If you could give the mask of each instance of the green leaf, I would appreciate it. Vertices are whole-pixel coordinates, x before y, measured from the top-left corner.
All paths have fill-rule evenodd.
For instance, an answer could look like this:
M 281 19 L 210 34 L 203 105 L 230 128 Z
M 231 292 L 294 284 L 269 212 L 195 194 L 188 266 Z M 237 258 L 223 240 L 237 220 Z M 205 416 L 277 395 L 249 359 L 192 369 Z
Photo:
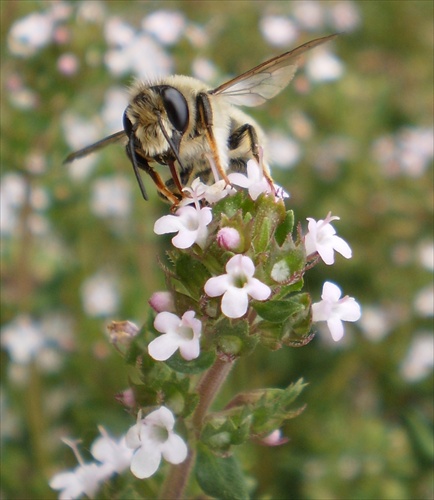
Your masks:
M 205 282 L 210 276 L 205 266 L 195 258 L 188 254 L 183 254 L 176 260 L 175 267 L 175 271 L 178 279 L 188 291 L 192 297 L 198 300 L 203 292 L 203 287 Z
M 280 247 L 284 242 L 287 236 L 292 232 L 294 224 L 294 213 L 291 209 L 286 212 L 286 216 L 284 220 L 277 228 L 275 233 L 275 237 L 277 242 Z
M 171 369 L 177 372 L 187 374 L 196 374 L 201 372 L 205 370 L 211 366 L 215 358 L 215 354 L 212 352 L 202 352 L 199 357 L 193 360 L 188 361 L 181 357 L 178 352 L 165 361 L 165 362 Z
M 289 300 L 272 300 L 265 302 L 252 302 L 252 306 L 261 317 L 266 320 L 273 323 L 282 323 L 289 317 L 304 309 L 304 306 L 295 300 L 287 299 Z
M 195 474 L 199 485 L 207 495 L 223 500 L 248 500 L 249 496 L 242 471 L 238 462 L 234 456 L 224 457 L 219 457 L 215 455 L 203 445 L 199 445 L 195 469 Z

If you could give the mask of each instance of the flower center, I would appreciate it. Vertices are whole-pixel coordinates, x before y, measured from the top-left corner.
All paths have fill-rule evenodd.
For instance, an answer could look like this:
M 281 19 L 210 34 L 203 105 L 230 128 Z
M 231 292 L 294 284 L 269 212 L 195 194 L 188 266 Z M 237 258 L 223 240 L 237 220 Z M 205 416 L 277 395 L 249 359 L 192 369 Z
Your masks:
M 242 289 L 248 281 L 247 276 L 246 278 L 245 274 L 240 274 L 233 276 L 233 285 L 237 288 L 238 288 Z
M 159 443 L 163 443 L 166 442 L 169 436 L 169 433 L 166 427 L 163 427 L 158 425 L 154 425 L 151 430 L 150 435 L 152 439 L 153 440 Z
M 194 333 L 191 327 L 185 326 L 180 326 L 177 333 L 178 333 L 179 337 L 180 335 L 183 339 L 188 340 L 192 340 L 194 337 Z

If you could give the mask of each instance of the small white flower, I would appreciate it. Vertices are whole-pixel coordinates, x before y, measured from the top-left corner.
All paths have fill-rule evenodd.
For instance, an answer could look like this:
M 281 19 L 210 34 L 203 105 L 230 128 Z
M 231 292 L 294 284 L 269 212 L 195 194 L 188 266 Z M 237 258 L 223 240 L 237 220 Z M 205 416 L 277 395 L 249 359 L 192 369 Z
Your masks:
M 116 440 L 110 436 L 102 426 L 98 426 L 101 435 L 93 443 L 91 449 L 91 453 L 96 460 L 107 466 L 107 468 L 111 468 L 113 472 L 120 474 L 129 467 L 132 458 L 133 452 L 126 444 L 125 437 Z
M 190 206 L 183 206 L 177 210 L 176 215 L 166 215 L 157 220 L 154 225 L 154 232 L 159 235 L 175 232 L 179 233 L 172 239 L 173 246 L 182 249 L 190 248 L 195 242 L 203 249 L 204 247 L 208 233 L 207 226 L 212 220 L 212 215 L 211 208 L 205 207 L 200 209 Z
M 38 356 L 46 344 L 46 340 L 39 324 L 26 315 L 20 315 L 2 329 L 1 345 L 9 352 L 10 357 L 15 363 L 25 365 Z
M 208 296 L 213 297 L 223 295 L 221 306 L 223 314 L 230 318 L 237 318 L 241 317 L 246 313 L 248 306 L 248 297 L 258 300 L 265 300 L 271 295 L 271 289 L 266 285 L 257 279 L 253 277 L 255 270 L 254 263 L 249 257 L 239 254 L 234 256 L 227 262 L 226 267 L 227 274 L 210 278 L 205 284 L 204 290 Z
M 334 251 L 336 251 L 348 259 L 352 257 L 352 251 L 348 244 L 341 238 L 336 236 L 336 232 L 331 223 L 331 221 L 341 219 L 336 216 L 332 216 L 330 211 L 324 220 L 315 221 L 313 218 L 306 218 L 309 222 L 308 227 L 308 232 L 305 237 L 305 246 L 307 255 L 310 255 L 316 252 L 320 255 L 325 264 L 330 265 L 334 263 Z
M 187 447 L 182 438 L 173 432 L 175 422 L 175 418 L 170 410 L 163 406 L 151 413 L 141 420 L 141 412 L 139 412 L 137 424 L 131 427 L 127 433 L 126 438 L 126 442 L 127 446 L 135 450 L 131 463 L 130 469 L 133 474 L 140 479 L 147 478 L 153 475 L 157 470 L 160 464 L 162 457 L 167 461 L 173 464 L 178 464 L 182 462 L 186 459 L 188 451 Z
M 231 183 L 244 188 L 247 188 L 250 196 L 254 201 L 263 193 L 271 193 L 272 189 L 266 178 L 264 177 L 262 169 L 255 160 L 249 160 L 247 163 L 247 176 L 240 173 L 231 173 L 227 176 Z
M 205 200 L 210 204 L 214 204 L 224 198 L 228 195 L 235 194 L 236 190 L 229 184 L 227 184 L 225 180 L 220 180 L 211 185 L 204 184 L 199 177 L 195 178 L 190 187 L 183 188 L 183 191 L 189 193 L 191 197 L 186 197 L 180 202 L 180 206 L 188 205 L 193 203 L 197 204 L 201 200 Z
M 59 500 L 67 500 L 80 498 L 83 494 L 92 499 L 99 488 L 101 482 L 108 478 L 109 476 L 107 467 L 93 463 L 78 465 L 72 472 L 62 472 L 53 476 L 48 485 L 54 490 L 61 490 L 59 494 Z
M 148 351 L 151 357 L 158 361 L 164 361 L 174 354 L 178 348 L 182 357 L 187 360 L 191 360 L 197 358 L 200 353 L 200 341 L 202 325 L 201 321 L 195 318 L 195 311 L 186 311 L 181 318 L 170 312 L 162 312 L 157 315 L 154 322 L 154 327 L 163 334 L 152 341 L 148 346 Z
M 312 320 L 315 322 L 322 321 L 326 321 L 332 337 L 334 341 L 338 341 L 343 337 L 344 329 L 342 321 L 346 321 L 355 322 L 361 317 L 361 310 L 359 305 L 354 298 L 347 296 L 341 298 L 341 291 L 338 286 L 330 282 L 324 282 L 321 301 L 312 305 Z
M 52 489 L 61 490 L 59 494 L 59 500 L 68 500 L 80 498 L 84 493 L 88 498 L 93 498 L 101 483 L 107 479 L 113 474 L 114 470 L 112 466 L 106 464 L 84 463 L 77 447 L 78 441 L 74 441 L 64 438 L 63 442 L 72 448 L 79 464 L 73 471 L 65 471 L 54 475 L 48 484 Z

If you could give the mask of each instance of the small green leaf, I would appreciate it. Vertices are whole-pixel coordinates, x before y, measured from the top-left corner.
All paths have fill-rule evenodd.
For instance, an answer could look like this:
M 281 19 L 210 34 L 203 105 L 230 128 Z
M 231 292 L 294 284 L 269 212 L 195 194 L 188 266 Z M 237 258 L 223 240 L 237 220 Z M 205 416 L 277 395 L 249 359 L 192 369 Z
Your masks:
M 304 306 L 295 300 L 287 299 L 289 300 L 272 300 L 264 302 L 252 302 L 252 306 L 261 317 L 269 322 L 278 323 L 282 323 L 289 317 L 304 309 Z
M 203 287 L 205 282 L 210 276 L 204 265 L 190 255 L 186 254 L 180 255 L 175 264 L 175 271 L 178 279 L 187 289 L 192 297 L 198 300 L 203 292 Z
M 286 212 L 286 216 L 284 220 L 277 228 L 275 233 L 275 237 L 277 242 L 280 247 L 284 242 L 287 236 L 292 232 L 294 223 L 294 213 L 291 209 Z
M 248 500 L 249 496 L 242 471 L 238 462 L 234 456 L 222 458 L 215 455 L 203 445 L 199 445 L 195 469 L 196 478 L 200 486 L 207 495 L 223 500 Z
M 165 361 L 165 362 L 171 369 L 177 372 L 187 374 L 196 374 L 201 372 L 205 370 L 211 366 L 215 358 L 215 354 L 212 352 L 202 352 L 198 358 L 190 361 L 183 359 L 178 352 Z

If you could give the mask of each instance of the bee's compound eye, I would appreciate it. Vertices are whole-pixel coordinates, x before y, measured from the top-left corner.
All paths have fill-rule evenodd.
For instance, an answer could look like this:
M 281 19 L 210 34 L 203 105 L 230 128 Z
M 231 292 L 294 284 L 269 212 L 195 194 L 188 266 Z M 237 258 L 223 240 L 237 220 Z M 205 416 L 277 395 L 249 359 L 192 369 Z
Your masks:
M 123 124 L 125 132 L 128 138 L 132 133 L 132 131 L 133 127 L 131 122 L 127 115 L 127 110 L 125 110 L 123 117 Z
M 161 94 L 166 112 L 171 123 L 179 132 L 183 132 L 187 129 L 189 113 L 187 102 L 183 95 L 175 88 L 167 86 L 161 89 Z

